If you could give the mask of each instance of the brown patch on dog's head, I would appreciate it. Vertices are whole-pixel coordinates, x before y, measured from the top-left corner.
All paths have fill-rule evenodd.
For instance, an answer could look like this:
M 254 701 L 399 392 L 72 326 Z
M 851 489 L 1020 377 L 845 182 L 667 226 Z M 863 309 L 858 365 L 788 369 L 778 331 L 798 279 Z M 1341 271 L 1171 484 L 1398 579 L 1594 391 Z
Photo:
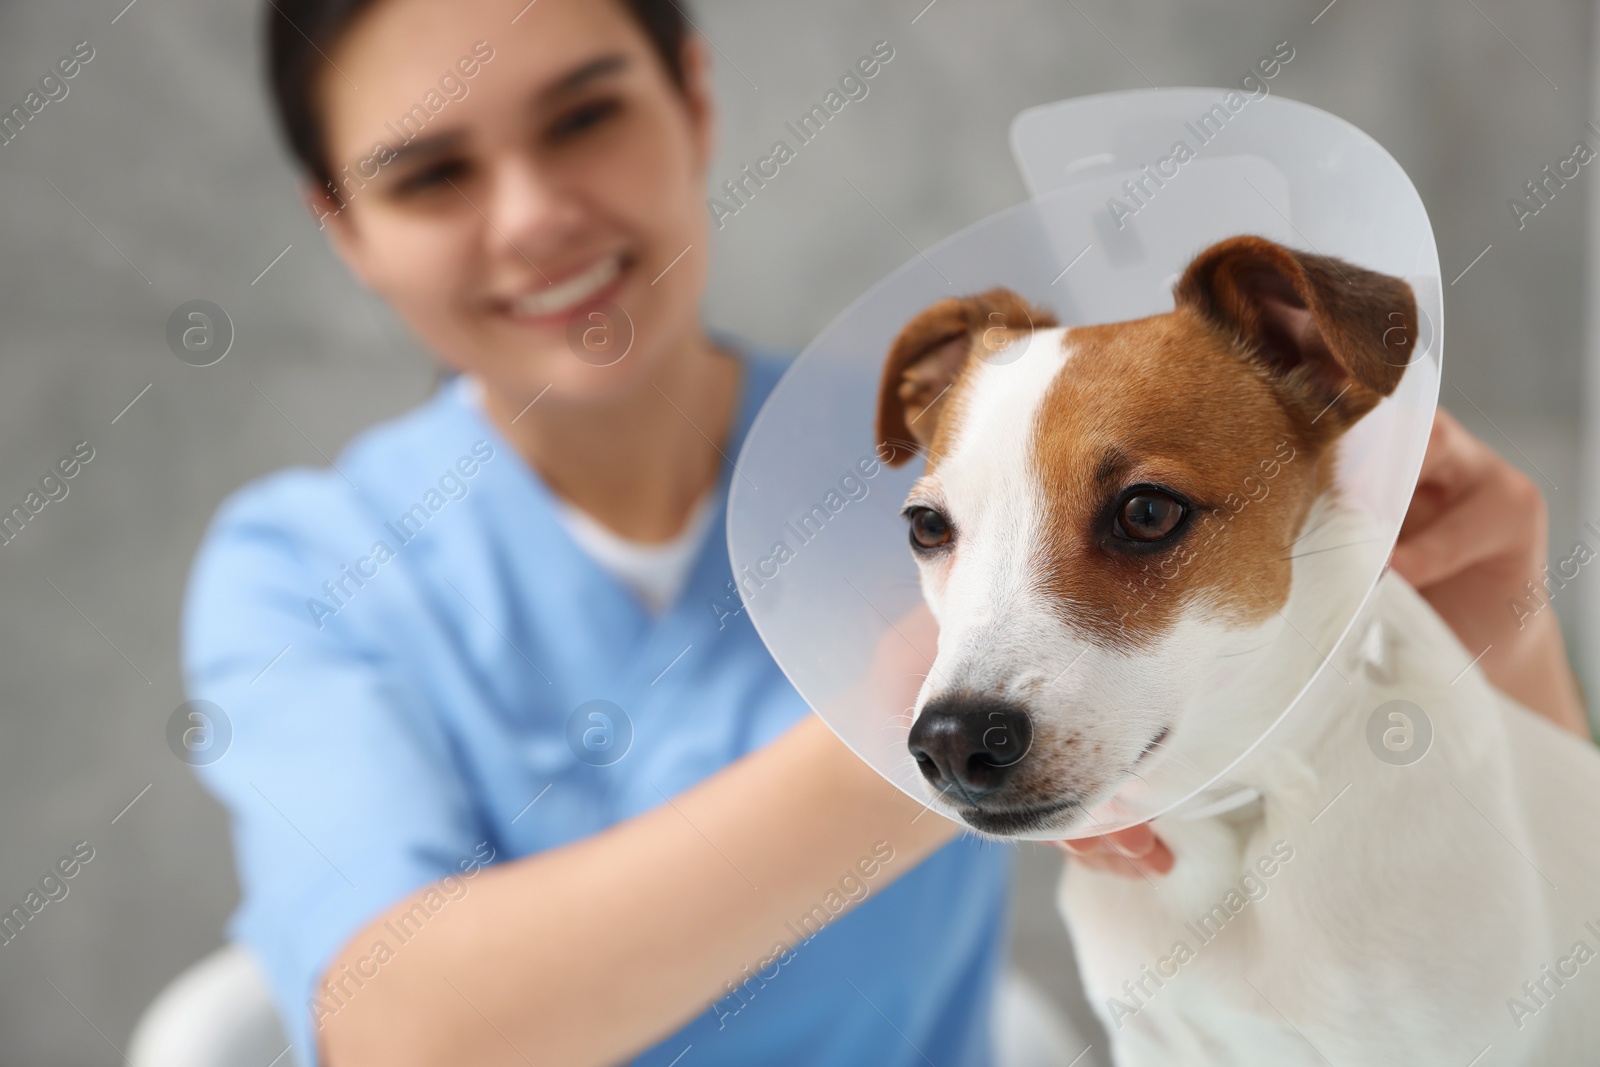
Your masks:
M 1284 604 L 1288 596 L 1295 542 L 1314 499 L 1330 484 L 1334 442 L 1398 385 L 1414 346 L 1417 305 L 1406 282 L 1326 257 L 1296 252 L 1256 237 L 1241 237 L 1215 244 L 1194 260 L 1177 285 L 1175 311 L 1134 322 L 1072 329 L 1067 334 L 1068 359 L 1044 399 L 1034 431 L 1034 448 L 1048 514 L 1039 569 L 1045 586 L 1071 626 L 1113 646 L 1144 647 L 1169 630 L 1184 607 L 1200 602 L 1241 623 L 1259 622 Z M 1170 494 L 1186 504 L 1184 525 L 1162 544 L 1144 544 L 1117 536 L 1117 506 L 1142 486 Z
M 943 412 L 950 410 L 950 394 L 974 352 L 997 353 L 1035 328 L 1055 327 L 1054 315 L 1033 306 L 1008 289 L 996 288 L 976 295 L 942 300 L 921 312 L 902 329 L 891 346 L 881 379 L 876 430 L 880 454 L 890 466 L 901 466 L 919 451 L 937 454 L 933 446 L 941 425 Z

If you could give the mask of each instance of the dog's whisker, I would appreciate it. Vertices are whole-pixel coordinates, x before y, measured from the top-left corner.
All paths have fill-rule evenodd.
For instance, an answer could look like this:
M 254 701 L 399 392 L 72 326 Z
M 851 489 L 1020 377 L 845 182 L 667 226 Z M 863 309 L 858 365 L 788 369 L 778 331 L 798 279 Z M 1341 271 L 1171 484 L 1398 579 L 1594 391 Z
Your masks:
M 1338 516 L 1335 514 L 1330 514 L 1319 523 L 1304 531 L 1296 539 L 1285 546 L 1285 550 L 1292 547 L 1312 534 L 1320 530 L 1334 520 Z
M 908 728 L 915 722 L 915 709 L 909 707 L 903 711 L 886 717 L 885 725 L 882 728 L 886 729 L 902 723 Z
M 1181 750 L 1171 747 L 1171 743 L 1166 740 L 1152 742 L 1147 748 L 1151 750 L 1159 748 L 1167 750 L 1167 756 L 1181 763 L 1189 769 L 1200 775 L 1205 773 L 1182 753 Z
M 1235 658 L 1240 656 L 1249 655 L 1270 647 L 1276 642 L 1269 641 L 1259 645 L 1242 651 L 1230 653 L 1218 653 L 1216 658 L 1220 659 L 1225 658 Z
M 1368 544 L 1375 543 L 1380 539 L 1372 538 L 1343 544 L 1312 549 L 1286 556 L 1279 557 L 1280 561 L 1297 559 L 1312 555 Z
M 1204 776 L 1204 771 L 1192 761 L 1185 757 L 1179 753 L 1174 752 L 1170 757 L 1198 775 Z

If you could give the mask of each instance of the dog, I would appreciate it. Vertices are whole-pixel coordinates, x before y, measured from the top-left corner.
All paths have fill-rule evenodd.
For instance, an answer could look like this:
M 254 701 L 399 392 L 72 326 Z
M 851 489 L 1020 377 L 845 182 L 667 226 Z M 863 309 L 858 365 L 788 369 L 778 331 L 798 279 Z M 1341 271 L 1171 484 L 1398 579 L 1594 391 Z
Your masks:
M 1335 444 L 1399 385 L 1416 348 L 1417 304 L 1405 281 L 1248 235 L 1205 248 L 1175 283 L 1173 311 L 1133 321 L 1066 328 L 1007 289 L 939 301 L 902 328 L 885 361 L 876 417 L 880 452 L 893 466 L 926 457 L 904 507 L 924 598 L 939 627 L 937 652 L 913 707 L 909 746 L 935 807 L 992 838 L 1046 830 L 1084 837 L 1081 817 L 1118 793 L 1183 764 L 1220 768 L 1270 728 L 1329 652 L 1345 684 L 1313 688 L 1288 729 L 1230 780 L 1247 802 L 1211 812 L 1165 814 L 1152 824 L 1176 857 L 1169 875 L 1140 879 L 1071 864 L 1059 892 L 1085 989 L 1108 1032 L 1118 1067 L 1594 1065 L 1600 1053 L 1600 753 L 1492 688 L 1450 629 L 1407 584 L 1386 571 L 1362 617 L 1372 622 L 1355 640 L 1338 642 L 1382 560 L 1361 561 L 1359 546 L 1384 541 L 1335 488 Z M 1381 759 L 1370 722 L 1386 706 L 1382 735 L 1430 726 L 1427 751 L 1410 763 Z

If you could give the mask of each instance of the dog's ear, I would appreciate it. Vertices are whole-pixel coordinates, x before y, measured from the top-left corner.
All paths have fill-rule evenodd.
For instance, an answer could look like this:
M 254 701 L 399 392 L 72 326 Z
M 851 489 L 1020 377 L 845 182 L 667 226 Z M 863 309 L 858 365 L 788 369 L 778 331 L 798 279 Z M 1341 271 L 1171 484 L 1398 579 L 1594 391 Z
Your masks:
M 1272 374 L 1286 403 L 1316 438 L 1336 437 L 1395 390 L 1412 356 L 1417 336 L 1417 305 L 1411 287 L 1401 279 L 1373 272 L 1334 258 L 1297 252 L 1259 237 L 1235 237 L 1210 246 L 1191 263 L 1174 290 L 1178 308 L 1191 307 L 1224 329 L 1244 354 Z
M 1009 289 L 997 288 L 976 295 L 942 300 L 925 309 L 904 326 L 891 346 L 881 378 L 876 429 L 880 456 L 891 466 L 900 466 L 932 442 L 945 396 L 974 352 L 996 353 L 1033 329 L 1058 325 L 1052 314 L 1032 306 Z

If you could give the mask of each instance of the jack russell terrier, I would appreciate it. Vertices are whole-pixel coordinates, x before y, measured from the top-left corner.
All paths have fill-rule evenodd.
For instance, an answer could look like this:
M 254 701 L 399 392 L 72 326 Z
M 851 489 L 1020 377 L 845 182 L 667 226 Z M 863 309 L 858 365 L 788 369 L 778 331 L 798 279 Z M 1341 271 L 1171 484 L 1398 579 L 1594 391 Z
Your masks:
M 1175 285 L 1175 310 L 1132 322 L 1065 328 L 1006 289 L 933 304 L 900 331 L 884 368 L 876 429 L 891 464 L 927 457 L 904 506 L 924 596 L 939 626 L 937 654 L 915 702 L 909 744 L 936 806 L 984 835 L 1083 830 L 1074 820 L 1170 759 L 1221 767 L 1274 724 L 1355 614 L 1369 569 L 1340 564 L 1342 547 L 1380 539 L 1334 492 L 1334 448 L 1342 434 L 1397 388 L 1414 348 L 1417 305 L 1405 281 L 1252 237 L 1231 238 L 1204 250 Z M 1059 897 L 1077 949 L 1084 985 L 1109 1033 L 1118 1067 L 1594 1065 L 1600 1054 L 1600 753 L 1493 689 L 1442 619 L 1400 578 L 1385 572 L 1373 599 L 1370 628 L 1334 655 L 1348 686 L 1295 711 L 1298 726 L 1233 782 L 1257 798 L 1230 811 L 1164 815 L 1153 825 L 1177 859 L 1171 874 L 1140 880 L 1075 865 Z M 1368 741 L 1375 710 L 1397 700 L 1422 710 L 1434 734 L 1423 758 L 1398 766 Z M 1269 642 L 1292 617 L 1304 641 L 1250 672 L 1225 673 L 1229 659 Z M 1272 485 L 1245 508 L 1226 503 L 1266 477 Z

